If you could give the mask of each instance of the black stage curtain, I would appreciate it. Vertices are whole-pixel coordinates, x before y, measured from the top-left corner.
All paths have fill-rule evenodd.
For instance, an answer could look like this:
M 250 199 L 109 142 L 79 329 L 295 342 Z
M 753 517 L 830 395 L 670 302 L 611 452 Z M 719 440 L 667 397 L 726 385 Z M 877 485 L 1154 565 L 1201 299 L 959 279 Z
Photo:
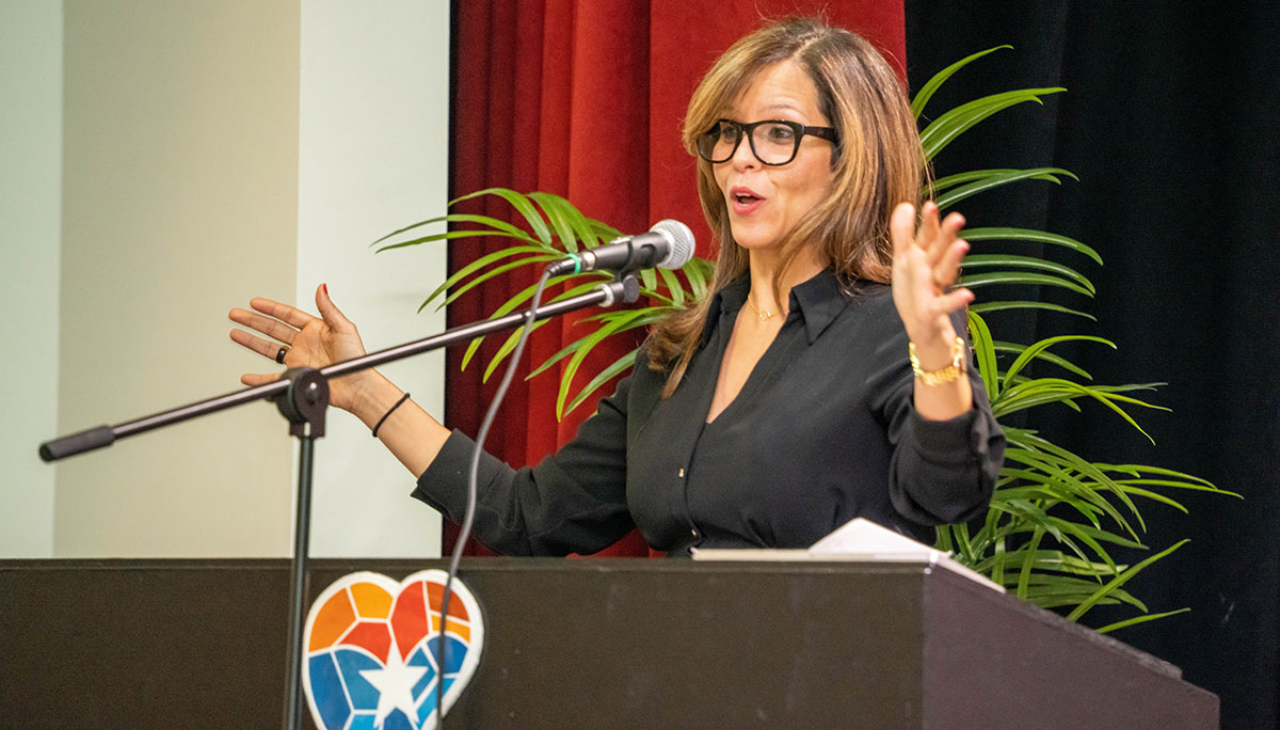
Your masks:
M 1104 383 L 1167 381 L 1152 399 L 1174 411 L 1138 413 L 1155 445 L 1099 406 L 1077 415 L 1058 405 L 1033 414 L 1031 424 L 1092 461 L 1148 463 L 1191 472 L 1245 497 L 1179 494 L 1190 514 L 1153 504 L 1145 508 L 1153 551 L 1188 536 L 1192 541 L 1129 585 L 1154 613 L 1189 606 L 1192 612 L 1116 632 L 1115 637 L 1182 667 L 1186 679 L 1221 695 L 1223 729 L 1277 728 L 1280 493 L 1280 219 L 1276 165 L 1280 158 L 1280 4 L 1269 2 L 1168 3 L 1150 2 L 935 3 L 907 0 L 907 60 L 913 92 L 939 69 L 973 52 L 1007 43 L 1016 47 L 984 58 L 955 77 L 927 109 L 935 113 L 981 95 L 1021 87 L 1062 85 L 1069 90 L 1042 107 L 1027 104 L 992 120 L 941 154 L 936 174 L 997 167 L 1062 166 L 1081 177 L 1060 187 L 1038 181 L 960 204 L 971 226 L 1004 225 L 1035 226 L 1074 237 L 1098 249 L 1106 264 L 1100 268 L 1081 257 L 1051 255 L 1091 276 L 1099 291 L 1095 301 L 1085 306 L 1099 322 L 1041 316 L 998 321 L 1001 334 L 1022 341 L 1063 333 L 1095 333 L 1117 342 L 1119 352 L 1092 344 L 1061 351 Z M 1100 612 L 1085 621 L 1096 626 L 1117 618 Z M 1042 291 L 1044 297 L 1078 305 L 1084 302 Z

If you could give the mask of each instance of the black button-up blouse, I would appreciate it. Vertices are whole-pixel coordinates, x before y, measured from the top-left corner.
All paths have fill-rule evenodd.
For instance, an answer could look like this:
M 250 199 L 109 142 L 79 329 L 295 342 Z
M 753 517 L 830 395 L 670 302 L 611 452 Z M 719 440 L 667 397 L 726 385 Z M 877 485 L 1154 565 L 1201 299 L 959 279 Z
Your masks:
M 832 272 L 825 271 L 791 290 L 788 318 L 733 402 L 711 424 L 706 422 L 727 343 L 750 286 L 745 278 L 727 287 L 712 300 L 702 342 L 677 390 L 668 400 L 660 397 L 667 373 L 650 370 L 642 351 L 632 372 L 581 427 L 574 440 L 535 466 L 516 470 L 486 454 L 480 462 L 476 537 L 499 553 L 521 555 L 588 553 L 603 549 L 636 526 L 654 549 L 686 555 L 690 548 L 805 547 L 859 515 L 925 542 L 933 542 L 931 525 L 970 519 L 985 511 L 1003 458 L 1004 439 L 973 366 L 968 367 L 975 403 L 972 411 L 948 421 L 927 421 L 914 412 L 907 337 L 887 286 L 860 281 L 847 292 Z M 466 505 L 465 483 L 473 442 L 455 429 L 432 465 L 421 475 L 413 495 L 460 522 Z M 957 332 L 966 330 L 962 315 L 955 316 Z

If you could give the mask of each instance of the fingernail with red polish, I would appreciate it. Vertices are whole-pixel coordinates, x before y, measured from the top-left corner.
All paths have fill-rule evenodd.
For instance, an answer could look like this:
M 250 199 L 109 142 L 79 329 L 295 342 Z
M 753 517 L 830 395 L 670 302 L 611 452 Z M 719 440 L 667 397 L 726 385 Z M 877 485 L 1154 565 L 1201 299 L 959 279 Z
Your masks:
M 323 283 L 322 286 L 324 292 L 326 297 L 329 297 L 329 291 L 327 285 L 327 283 Z

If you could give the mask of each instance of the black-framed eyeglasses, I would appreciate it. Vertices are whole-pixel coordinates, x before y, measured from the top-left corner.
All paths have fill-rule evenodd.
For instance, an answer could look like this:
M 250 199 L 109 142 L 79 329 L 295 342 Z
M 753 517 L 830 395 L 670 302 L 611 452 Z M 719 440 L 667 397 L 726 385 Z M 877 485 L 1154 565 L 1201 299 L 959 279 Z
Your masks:
M 782 120 L 764 120 L 751 123 L 742 123 L 727 119 L 719 119 L 713 127 L 697 137 L 696 148 L 699 156 L 712 163 L 726 162 L 734 156 L 744 136 L 748 138 L 750 147 L 755 157 L 763 164 L 773 166 L 785 165 L 794 159 L 804 136 L 809 135 L 837 143 L 836 129 L 828 127 L 807 126 L 795 122 Z

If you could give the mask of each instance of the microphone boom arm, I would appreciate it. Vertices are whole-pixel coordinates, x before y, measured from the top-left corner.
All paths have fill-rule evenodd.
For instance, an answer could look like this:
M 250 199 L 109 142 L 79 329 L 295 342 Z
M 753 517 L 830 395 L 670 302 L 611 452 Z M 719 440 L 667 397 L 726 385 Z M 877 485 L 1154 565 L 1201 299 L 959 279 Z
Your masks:
M 261 399 L 278 398 L 290 388 L 290 381 L 282 380 L 242 389 L 113 425 L 104 425 L 69 434 L 43 443 L 39 446 L 40 459 L 50 462 L 111 445 L 115 441 Z M 444 332 L 320 368 L 318 372 L 322 380 L 329 380 L 489 334 L 518 327 L 527 319 L 528 311 L 454 327 Z M 639 295 L 638 283 L 630 272 L 624 272 L 611 282 L 601 284 L 590 292 L 539 307 L 536 320 L 544 320 L 595 305 L 609 306 L 616 301 L 635 302 Z

